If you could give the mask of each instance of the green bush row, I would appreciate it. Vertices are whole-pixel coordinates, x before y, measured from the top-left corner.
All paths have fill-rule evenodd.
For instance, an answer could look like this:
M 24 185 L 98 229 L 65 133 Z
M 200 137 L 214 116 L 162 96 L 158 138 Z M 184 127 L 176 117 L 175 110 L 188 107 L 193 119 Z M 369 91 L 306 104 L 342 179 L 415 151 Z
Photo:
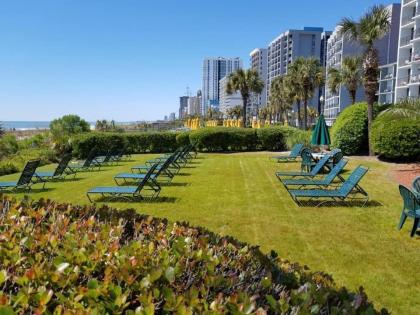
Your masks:
M 153 153 L 170 152 L 174 150 L 178 147 L 192 143 L 196 145 L 199 150 L 208 152 L 229 151 L 244 151 L 267 150 L 273 151 L 286 150 L 298 142 L 302 143 L 309 144 L 310 140 L 310 132 L 303 131 L 290 127 L 274 127 L 258 129 L 248 129 L 217 127 L 201 128 L 195 131 L 178 133 L 170 132 L 148 133 L 88 133 L 79 135 L 72 138 L 71 143 L 74 155 L 80 158 L 86 157 L 90 150 L 95 147 L 103 153 L 109 150 L 117 150 L 126 147 L 128 153 Z
M 323 314 L 379 314 L 362 289 L 355 293 L 336 286 L 330 276 L 320 272 L 312 272 L 306 268 L 279 258 L 274 251 L 265 256 L 259 249 L 226 236 L 220 236 L 200 227 L 192 227 L 185 223 L 169 224 L 167 220 L 138 215 L 135 210 L 116 210 L 105 206 L 101 208 L 72 206 L 42 200 L 32 203 L 27 200 L 17 203 L 0 196 L 0 208 L 3 214 L 1 232 L 7 236 L 7 243 L 0 247 L 1 314 L 134 314 Z M 388 314 L 385 309 L 380 314 Z
M 178 146 L 176 139 L 178 133 L 170 132 L 158 132 L 154 133 L 150 132 L 146 133 L 109 133 L 92 132 L 88 133 L 82 134 L 76 136 L 71 139 L 71 146 L 73 150 L 73 154 L 77 157 L 81 158 L 85 158 L 92 148 L 96 148 L 99 153 L 105 153 L 109 150 L 116 151 L 126 148 L 126 153 L 155 153 L 170 152 L 176 149 Z

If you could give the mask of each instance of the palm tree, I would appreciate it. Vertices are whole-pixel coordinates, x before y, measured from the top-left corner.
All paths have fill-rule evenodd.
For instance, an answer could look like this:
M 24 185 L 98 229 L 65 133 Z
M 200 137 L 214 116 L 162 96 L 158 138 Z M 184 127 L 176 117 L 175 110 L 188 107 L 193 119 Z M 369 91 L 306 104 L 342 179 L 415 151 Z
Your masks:
M 325 80 L 325 75 L 324 70 L 320 62 L 317 58 L 312 57 L 308 58 L 299 57 L 293 62 L 292 67 L 295 70 L 293 71 L 296 81 L 301 83 L 299 84 L 302 98 L 301 98 L 304 104 L 304 119 L 303 126 L 305 130 L 307 129 L 308 107 L 308 101 L 313 97 L 315 89 L 323 85 Z
M 358 88 L 362 85 L 363 81 L 362 72 L 362 61 L 361 57 L 355 56 L 353 57 L 346 57 L 343 59 L 341 69 L 334 68 L 330 68 L 328 72 L 328 76 L 327 81 L 328 87 L 333 93 L 337 93 L 341 84 L 345 86 L 349 94 L 353 105 L 356 101 L 356 95 Z
M 231 73 L 228 78 L 228 82 L 226 87 L 226 91 L 228 94 L 232 94 L 235 92 L 240 92 L 243 102 L 243 121 L 245 128 L 247 125 L 247 106 L 250 95 L 252 92 L 257 93 L 261 93 L 264 87 L 264 83 L 259 76 L 258 72 L 252 69 L 246 70 L 240 69 L 235 72 Z
M 368 105 L 368 121 L 369 143 L 369 155 L 374 155 L 373 147 L 370 138 L 371 127 L 373 120 L 373 106 L 377 98 L 376 95 L 378 84 L 378 75 L 379 71 L 378 66 L 378 53 L 374 45 L 376 41 L 384 37 L 388 32 L 391 25 L 390 12 L 382 5 L 375 5 L 366 14 L 361 17 L 359 21 L 356 21 L 350 18 L 344 18 L 339 24 L 340 28 L 340 33 L 352 40 L 357 42 L 365 47 L 365 50 L 363 58 L 363 82 L 366 98 Z
M 277 122 L 283 117 L 284 123 L 287 119 L 287 111 L 291 109 L 293 105 L 294 101 L 294 92 L 291 88 L 288 80 L 286 75 L 281 77 L 276 77 L 272 82 L 270 89 L 270 103 L 275 113 Z
M 301 128 L 302 123 L 301 122 L 301 102 L 303 98 L 303 88 L 299 77 L 300 75 L 301 60 L 299 58 L 288 67 L 288 71 L 285 80 L 285 84 L 288 88 L 296 103 L 297 107 L 297 112 L 298 128 Z

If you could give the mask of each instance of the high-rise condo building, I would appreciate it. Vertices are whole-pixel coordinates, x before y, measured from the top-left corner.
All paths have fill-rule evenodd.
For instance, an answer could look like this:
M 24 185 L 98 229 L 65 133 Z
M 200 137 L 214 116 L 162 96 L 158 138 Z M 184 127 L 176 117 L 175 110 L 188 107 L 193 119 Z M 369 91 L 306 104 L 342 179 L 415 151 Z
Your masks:
M 378 96 L 380 103 L 392 103 L 394 98 L 395 75 L 395 71 L 392 70 L 397 59 L 397 52 L 400 14 L 401 4 L 392 4 L 387 7 L 390 13 L 391 25 L 390 30 L 385 37 L 375 43 L 375 48 L 378 50 L 380 70 Z M 326 64 L 326 81 L 328 81 L 328 71 L 332 68 L 341 69 L 343 59 L 352 56 L 362 56 L 365 48 L 340 33 L 340 27 L 337 26 L 328 41 L 327 47 Z M 325 97 L 324 114 L 326 122 L 329 126 L 333 124 L 341 111 L 351 104 L 351 98 L 345 86 L 341 85 L 335 94 L 326 87 Z M 356 97 L 356 102 L 365 100 L 365 96 L 363 86 L 357 90 Z
M 179 119 L 181 119 L 185 118 L 188 113 L 188 104 L 189 96 L 182 96 L 181 98 L 180 96 L 179 114 Z
M 281 34 L 271 42 L 268 47 L 268 63 L 267 86 L 267 101 L 269 101 L 269 96 L 271 83 L 276 77 L 284 75 L 288 73 L 288 68 L 293 61 L 300 57 L 314 57 L 321 60 L 321 53 L 322 49 L 321 44 L 321 37 L 324 31 L 322 27 L 304 27 L 303 30 L 289 30 Z M 319 102 L 319 96 L 316 92 L 313 98 L 307 105 L 317 107 Z
M 411 98 L 420 98 L 420 0 L 402 0 L 401 16 L 400 23 L 400 38 L 398 48 L 397 73 L 397 78 L 396 97 L 397 101 L 402 99 Z
M 267 105 L 267 85 L 268 63 L 268 49 L 264 48 L 255 48 L 250 54 L 250 61 L 251 69 L 257 72 L 259 76 L 264 83 L 264 90 L 260 93 L 252 93 L 251 95 L 247 112 L 251 114 L 251 115 L 255 115 L 260 107 Z
M 193 96 L 189 97 L 188 102 L 188 109 L 187 111 L 188 115 L 192 116 L 196 116 L 197 115 L 201 116 L 202 111 L 201 110 L 201 90 L 198 90 L 196 96 Z
M 242 62 L 240 58 L 227 58 L 220 57 L 216 58 L 207 58 L 203 60 L 202 77 L 202 111 L 203 115 L 207 115 L 207 109 L 211 106 L 218 107 L 220 99 L 219 92 L 220 90 L 219 81 L 231 73 L 241 68 L 242 68 Z
M 239 92 L 235 92 L 231 94 L 226 93 L 226 88 L 228 80 L 227 76 L 226 76 L 219 81 L 220 91 L 219 93 L 220 97 L 220 104 L 219 108 L 225 117 L 226 116 L 228 112 L 228 110 L 237 106 L 243 106 L 243 100 L 240 93 Z

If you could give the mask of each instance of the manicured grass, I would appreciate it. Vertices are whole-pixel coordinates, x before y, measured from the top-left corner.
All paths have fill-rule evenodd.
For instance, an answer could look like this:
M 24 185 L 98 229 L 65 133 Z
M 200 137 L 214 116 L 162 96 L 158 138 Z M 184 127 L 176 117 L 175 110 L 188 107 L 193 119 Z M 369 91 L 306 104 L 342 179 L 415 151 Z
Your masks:
M 202 225 L 216 232 L 230 235 L 247 242 L 260 245 L 264 251 L 275 249 L 282 257 L 307 265 L 312 269 L 331 273 L 338 284 L 354 290 L 360 285 L 364 286 L 369 296 L 378 307 L 386 307 L 395 314 L 418 314 L 420 309 L 420 237 L 409 238 L 412 221 L 408 221 L 400 233 L 396 228 L 402 206 L 397 184 L 391 180 L 389 173 L 391 166 L 384 163 L 361 160 L 352 157 L 346 169 L 352 169 L 359 164 L 369 166 L 370 170 L 361 185 L 368 191 L 374 203 L 367 207 L 298 207 L 293 201 L 274 175 L 275 170 L 294 170 L 299 168 L 298 163 L 278 164 L 269 160 L 269 153 L 245 153 L 241 154 L 202 154 L 177 176 L 172 185 L 163 187 L 160 202 L 122 203 L 113 201 L 112 206 L 120 208 L 136 208 L 139 212 L 175 220 L 188 221 L 195 225 Z M 112 176 L 120 171 L 128 171 L 131 166 L 151 158 L 153 155 L 133 156 L 133 160 L 116 167 L 107 167 L 104 171 L 79 174 L 79 180 L 48 184 L 46 192 L 36 191 L 30 195 L 34 200 L 43 197 L 78 204 L 87 204 L 86 191 L 93 186 L 114 184 Z M 14 179 L 15 175 L 0 177 L 0 181 Z M 15 196 L 22 197 L 22 193 Z

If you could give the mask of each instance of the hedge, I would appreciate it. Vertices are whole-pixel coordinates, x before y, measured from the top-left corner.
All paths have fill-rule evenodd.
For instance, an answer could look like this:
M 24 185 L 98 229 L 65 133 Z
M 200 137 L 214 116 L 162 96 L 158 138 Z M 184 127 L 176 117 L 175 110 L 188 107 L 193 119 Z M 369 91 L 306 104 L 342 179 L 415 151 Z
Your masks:
M 7 235 L 7 242 L 0 243 L 0 301 L 0 314 L 64 314 L 167 314 L 171 313 L 188 314 L 379 314 L 362 289 L 355 293 L 343 288 L 337 288 L 330 276 L 320 272 L 311 272 L 306 268 L 279 258 L 275 252 L 265 256 L 259 249 L 226 236 L 220 236 L 200 227 L 192 227 L 185 223 L 169 224 L 167 220 L 138 215 L 135 210 L 117 210 L 109 208 L 81 207 L 41 200 L 32 204 L 26 200 L 19 203 L 0 196 L 0 210 L 2 214 L 1 235 Z
M 259 150 L 280 151 L 289 149 L 297 142 L 309 145 L 310 139 L 310 131 L 304 131 L 291 127 L 273 127 L 258 129 L 231 128 L 221 127 L 209 127 L 187 132 L 176 133 L 170 132 L 148 133 L 88 133 L 76 136 L 71 141 L 73 152 L 76 157 L 82 158 L 86 157 L 90 150 L 95 147 L 101 152 L 98 153 L 105 153 L 109 150 L 117 150 L 125 146 L 129 153 L 153 153 L 170 152 L 174 150 L 178 147 L 192 143 L 196 144 L 197 148 L 202 151 L 213 152 L 242 151 L 252 151 Z
M 420 119 L 405 118 L 395 119 L 390 119 L 385 116 L 379 116 L 374 122 L 372 128 L 372 141 L 375 152 L 381 157 L 394 160 L 415 161 L 420 161 Z
M 357 103 L 348 107 L 341 112 L 331 130 L 332 144 L 333 147 L 339 148 L 347 155 L 353 155 L 363 153 L 368 151 L 368 137 L 367 114 L 367 103 Z
M 158 132 L 136 133 L 104 133 L 96 132 L 94 133 L 87 133 L 75 136 L 71 140 L 71 144 L 74 156 L 81 158 L 85 158 L 92 148 L 96 148 L 100 153 L 105 153 L 109 150 L 119 150 L 124 147 L 127 149 L 127 153 L 157 153 L 170 152 L 176 149 L 178 145 L 176 141 L 177 133 L 169 132 Z

